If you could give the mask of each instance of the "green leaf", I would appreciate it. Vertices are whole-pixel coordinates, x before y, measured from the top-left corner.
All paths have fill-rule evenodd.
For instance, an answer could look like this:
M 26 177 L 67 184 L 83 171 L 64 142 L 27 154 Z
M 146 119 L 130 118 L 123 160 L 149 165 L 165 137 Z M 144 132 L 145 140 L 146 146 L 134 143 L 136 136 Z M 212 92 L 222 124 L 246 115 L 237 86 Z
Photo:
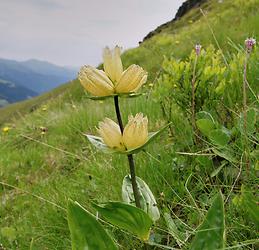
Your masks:
M 255 224 L 258 229 L 259 229 L 259 207 L 256 202 L 256 197 L 254 197 L 251 191 L 247 189 L 246 189 L 243 185 L 241 189 L 242 195 L 242 203 L 244 206 L 244 208 L 247 212 L 252 220 Z
M 72 250 L 104 250 L 102 249 L 116 250 L 118 249 L 112 239 L 105 230 L 102 226 L 95 218 L 95 217 L 86 210 L 78 203 L 70 200 L 68 204 L 68 211 L 67 209 L 68 222 L 71 235 L 72 245 Z
M 212 148 L 212 151 L 217 155 L 229 161 L 229 162 L 236 163 L 238 162 L 235 157 L 234 154 L 233 150 L 229 147 L 225 147 L 221 149 Z
M 102 206 L 94 204 L 93 205 L 100 214 L 110 223 L 120 228 L 128 231 L 133 234 L 137 235 L 141 240 L 147 241 L 149 238 L 150 230 L 152 225 L 152 221 L 148 214 L 143 211 L 143 210 L 127 204 L 119 202 L 109 202 L 102 205 Z
M 185 244 L 185 238 L 186 238 L 183 232 L 180 231 L 174 221 L 171 217 L 169 213 L 165 213 L 164 216 L 165 221 L 168 229 L 168 231 L 173 237 L 176 241 L 177 243 L 180 247 Z
M 195 160 L 201 165 L 206 168 L 212 168 L 214 166 L 213 163 L 212 159 L 207 156 L 206 156 L 201 155 L 197 156 Z
M 212 130 L 209 134 L 209 138 L 213 144 L 215 144 L 219 146 L 222 146 L 223 147 L 227 145 L 230 139 L 230 135 L 228 133 L 227 134 L 225 130 L 221 129 L 216 129 Z
M 210 174 L 211 178 L 214 177 L 219 174 L 219 173 L 222 169 L 228 162 L 227 161 L 223 161 L 223 163 Z
M 102 138 L 97 136 L 89 135 L 84 134 L 88 139 L 92 145 L 96 147 L 97 149 L 102 151 L 106 153 L 113 153 L 117 152 L 117 151 L 110 148 L 104 143 Z
M 137 177 L 136 176 L 136 180 L 140 196 L 140 204 L 142 209 L 150 216 L 153 221 L 157 221 L 160 217 L 160 215 L 155 198 L 153 194 L 148 186 L 141 178 Z M 122 197 L 123 201 L 134 206 L 135 206 L 135 201 L 132 186 L 131 179 L 130 175 L 126 175 L 123 180 L 122 189 Z
M 205 219 L 199 228 L 191 244 L 190 249 L 191 250 L 215 250 L 224 249 L 224 236 L 225 232 L 224 211 L 224 207 L 223 198 L 221 193 L 218 193 L 214 199 L 214 200 L 210 209 L 209 209 Z
M 203 111 L 199 111 L 201 112 L 196 113 L 196 119 L 198 120 L 202 119 L 206 119 L 211 120 L 215 125 L 215 122 L 212 116 L 209 112 Z
M 207 136 L 209 136 L 210 132 L 215 129 L 215 124 L 212 120 L 208 119 L 200 119 L 196 121 L 197 126 L 202 133 Z
M 253 108 L 251 108 L 247 110 L 247 133 L 249 134 L 253 134 L 256 130 L 256 123 L 257 111 Z M 238 122 L 238 124 L 239 128 L 242 133 L 244 132 L 244 114 L 242 113 L 240 118 Z
M 88 139 L 91 143 L 93 145 L 98 149 L 104 152 L 105 153 L 109 153 L 128 154 L 134 154 L 139 152 L 140 151 L 150 143 L 164 131 L 171 123 L 169 123 L 163 127 L 158 131 L 149 133 L 147 142 L 141 146 L 137 148 L 132 149 L 125 151 L 121 151 L 110 148 L 104 143 L 102 138 L 97 136 L 90 135 L 84 134 Z

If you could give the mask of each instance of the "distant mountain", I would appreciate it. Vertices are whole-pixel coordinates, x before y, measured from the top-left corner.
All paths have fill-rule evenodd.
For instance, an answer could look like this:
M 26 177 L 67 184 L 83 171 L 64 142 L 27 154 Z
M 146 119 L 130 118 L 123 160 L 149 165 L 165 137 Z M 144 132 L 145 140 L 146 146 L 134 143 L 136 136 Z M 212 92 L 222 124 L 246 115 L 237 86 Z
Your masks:
M 37 93 L 31 90 L 26 88 L 27 87 L 20 86 L 8 81 L 0 79 L 0 107 L 6 106 L 7 104 L 16 102 L 33 97 L 37 95 Z
M 63 83 L 67 82 L 76 78 L 76 71 L 65 67 L 61 67 L 47 62 L 33 59 L 21 62 L 13 60 L 4 59 L 0 59 L 0 79 L 10 82 L 18 86 L 22 86 L 38 94 L 48 91 L 58 86 Z

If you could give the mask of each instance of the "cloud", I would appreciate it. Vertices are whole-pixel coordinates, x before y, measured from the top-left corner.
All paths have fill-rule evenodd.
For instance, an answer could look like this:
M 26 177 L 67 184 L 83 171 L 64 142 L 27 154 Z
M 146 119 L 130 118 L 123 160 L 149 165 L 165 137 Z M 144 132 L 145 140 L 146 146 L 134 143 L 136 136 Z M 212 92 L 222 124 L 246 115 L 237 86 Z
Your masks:
M 172 19 L 177 9 L 183 0 L 162 0 L 158 1 L 154 0 L 96 0 L 94 1 L 84 0 L 0 0 L 0 31 L 1 35 L 0 44 L 0 57 L 6 57 L 20 59 L 36 58 L 50 61 L 55 63 L 68 65 L 97 64 L 100 62 L 102 48 L 107 45 L 113 45 L 118 44 L 126 48 L 137 46 L 138 42 L 150 31 L 159 25 L 167 21 Z

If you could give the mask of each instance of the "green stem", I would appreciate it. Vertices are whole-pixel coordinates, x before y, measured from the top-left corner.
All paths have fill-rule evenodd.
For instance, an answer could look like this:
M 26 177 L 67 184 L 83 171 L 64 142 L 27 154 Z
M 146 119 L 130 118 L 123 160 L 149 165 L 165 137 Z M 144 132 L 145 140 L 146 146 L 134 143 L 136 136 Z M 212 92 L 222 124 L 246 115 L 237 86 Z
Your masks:
M 245 156 L 245 161 L 247 173 L 248 177 L 250 168 L 249 159 L 248 137 L 247 132 L 247 84 L 247 67 L 249 55 L 249 53 L 247 50 L 244 64 L 244 68 L 243 85 L 243 126 L 244 138 Z
M 195 107 L 195 90 L 196 74 L 196 68 L 198 57 L 198 55 L 196 55 L 194 65 L 193 71 L 193 75 L 191 84 L 192 90 L 192 95 L 191 112 L 191 116 L 192 128 L 195 135 L 196 142 L 197 142 L 197 138 L 196 131 L 197 133 L 196 124 Z
M 132 154 L 128 154 L 130 155 L 127 155 L 130 169 L 131 180 L 134 197 L 135 201 L 136 207 L 141 208 L 140 203 L 140 196 L 139 191 L 137 185 L 136 179 L 135 168 L 134 159 Z M 115 96 L 114 99 L 115 109 L 121 133 L 123 134 L 123 130 L 124 130 L 123 124 L 120 111 L 119 104 L 118 96 Z

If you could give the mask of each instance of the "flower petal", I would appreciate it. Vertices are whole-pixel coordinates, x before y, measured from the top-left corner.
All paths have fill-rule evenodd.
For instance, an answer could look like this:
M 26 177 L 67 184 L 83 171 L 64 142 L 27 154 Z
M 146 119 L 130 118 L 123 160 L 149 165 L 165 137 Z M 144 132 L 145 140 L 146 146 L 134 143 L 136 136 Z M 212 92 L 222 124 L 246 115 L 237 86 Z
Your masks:
M 99 129 L 97 130 L 106 145 L 111 148 L 114 149 L 122 151 L 125 151 L 125 146 L 124 148 L 123 142 L 122 135 L 118 124 L 117 124 L 112 120 L 108 118 L 105 118 L 104 121 L 99 123 Z
M 124 71 L 118 83 L 115 87 L 116 91 L 116 93 L 129 93 L 139 89 L 145 82 L 147 78 L 147 72 L 143 70 L 143 68 L 137 65 L 135 65 L 133 64 Z
M 138 113 L 135 117 L 129 116 L 129 121 L 124 130 L 123 135 L 123 142 L 127 149 L 128 150 L 140 147 L 147 142 L 148 138 L 148 121 L 147 117 L 144 117 L 142 113 Z
M 113 49 L 115 50 L 111 50 L 107 47 L 104 49 L 103 54 L 103 61 L 104 69 L 106 73 L 110 78 L 113 82 L 118 82 L 123 72 L 123 68 L 121 59 L 120 54 L 121 56 L 121 50 L 119 46 L 117 46 Z
M 96 96 L 106 96 L 110 95 L 114 93 L 114 85 L 106 75 L 104 71 L 96 69 L 96 68 L 89 66 L 83 66 L 80 70 L 78 76 L 78 78 L 80 82 L 85 89 L 92 94 Z

